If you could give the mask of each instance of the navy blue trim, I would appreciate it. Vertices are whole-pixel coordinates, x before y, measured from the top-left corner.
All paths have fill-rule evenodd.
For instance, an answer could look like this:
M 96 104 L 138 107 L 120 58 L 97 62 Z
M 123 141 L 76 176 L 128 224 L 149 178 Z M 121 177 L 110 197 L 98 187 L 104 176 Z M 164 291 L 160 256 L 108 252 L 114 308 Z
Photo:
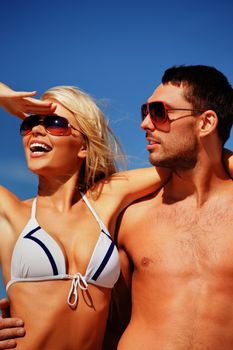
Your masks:
M 110 239 L 112 241 L 108 250 L 100 265 L 95 273 L 91 279 L 96 281 L 99 276 L 104 269 L 110 258 L 112 254 L 114 248 L 114 244 L 115 245 L 113 241 L 109 235 L 107 235 Z M 106 233 L 103 231 L 102 231 L 102 232 Z
M 102 229 L 101 228 L 101 232 L 105 234 L 111 241 L 113 241 L 111 236 L 109 236 L 111 235 L 107 233 Z
M 41 228 L 39 225 L 38 227 L 29 232 L 28 234 L 23 237 L 29 239 L 30 239 L 38 244 L 43 249 L 47 256 L 51 264 L 53 271 L 53 275 L 58 275 L 58 270 L 56 264 L 52 255 L 49 250 L 42 241 L 41 241 L 37 238 L 31 235 L 37 231 L 41 229 Z

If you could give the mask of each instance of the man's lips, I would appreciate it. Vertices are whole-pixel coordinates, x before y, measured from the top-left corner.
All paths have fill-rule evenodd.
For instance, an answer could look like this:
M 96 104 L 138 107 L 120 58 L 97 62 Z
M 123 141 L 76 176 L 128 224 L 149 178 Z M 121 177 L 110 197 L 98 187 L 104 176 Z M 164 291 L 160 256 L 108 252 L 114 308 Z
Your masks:
M 146 138 L 149 145 L 154 144 L 160 144 L 160 140 L 156 139 L 158 138 L 150 137 L 148 137 Z
M 155 140 L 148 140 L 148 144 L 150 145 L 154 144 L 158 144 L 161 143 Z
M 160 144 L 160 141 L 156 139 L 148 137 L 147 140 L 148 143 L 147 148 L 149 150 L 153 149 L 155 147 Z

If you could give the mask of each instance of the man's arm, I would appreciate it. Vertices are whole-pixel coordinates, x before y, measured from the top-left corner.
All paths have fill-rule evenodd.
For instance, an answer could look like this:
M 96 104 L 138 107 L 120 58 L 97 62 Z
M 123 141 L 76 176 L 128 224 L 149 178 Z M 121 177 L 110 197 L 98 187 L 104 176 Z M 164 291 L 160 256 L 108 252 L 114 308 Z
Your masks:
M 120 338 L 127 326 L 130 320 L 131 312 L 131 279 L 132 275 L 131 266 L 129 259 L 122 245 L 121 238 L 119 235 L 121 224 L 122 217 L 123 213 L 119 217 L 117 221 L 115 232 L 115 239 L 119 251 L 120 259 L 121 272 L 118 280 L 113 289 L 112 294 L 111 305 L 107 325 L 106 330 L 105 337 L 102 350 L 116 350 Z
M 131 314 L 131 282 L 127 279 L 126 281 L 126 275 L 129 275 L 129 268 L 128 259 L 125 253 L 120 249 L 119 251 L 120 255 L 121 265 L 121 273 L 119 278 L 116 284 L 113 289 L 110 310 L 106 330 L 104 342 L 102 350 L 116 350 L 120 338 L 127 326 L 129 322 Z M 130 281 L 131 279 L 131 273 L 130 275 Z
M 6 299 L 1 299 L 0 302 L 0 308 L 2 316 L 0 316 L 0 350 L 15 348 L 17 346 L 17 342 L 15 338 L 21 337 L 25 335 L 25 333 L 24 324 L 22 320 L 18 318 L 10 318 L 9 305 L 9 301 Z

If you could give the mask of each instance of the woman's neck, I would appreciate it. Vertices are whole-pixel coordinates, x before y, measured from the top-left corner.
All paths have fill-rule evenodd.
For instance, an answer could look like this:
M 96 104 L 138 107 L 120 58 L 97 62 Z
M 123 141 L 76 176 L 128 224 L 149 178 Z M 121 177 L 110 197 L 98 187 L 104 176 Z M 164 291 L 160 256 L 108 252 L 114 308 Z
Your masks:
M 65 176 L 55 177 L 47 178 L 49 177 L 40 176 L 39 179 L 38 197 L 42 200 L 46 200 L 46 203 L 51 203 L 59 210 L 63 212 L 66 210 L 70 209 L 70 207 L 80 199 L 80 195 L 78 181 L 78 177 L 76 173 L 75 175 L 71 176 Z

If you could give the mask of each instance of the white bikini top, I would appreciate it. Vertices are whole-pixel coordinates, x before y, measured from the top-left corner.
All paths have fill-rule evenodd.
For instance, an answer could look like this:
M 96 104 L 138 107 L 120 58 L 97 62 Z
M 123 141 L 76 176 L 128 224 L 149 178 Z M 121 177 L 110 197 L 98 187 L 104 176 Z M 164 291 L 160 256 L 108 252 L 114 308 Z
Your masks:
M 101 287 L 112 288 L 118 279 L 120 272 L 120 261 L 118 251 L 107 229 L 93 208 L 85 195 L 81 193 L 83 199 L 97 221 L 100 227 L 100 234 L 89 262 L 84 276 L 79 271 L 73 275 L 67 274 L 64 255 L 58 243 L 44 230 L 39 225 L 36 219 L 36 205 L 37 197 L 33 201 L 31 212 L 31 217 L 19 237 L 15 245 L 12 256 L 11 265 L 11 278 L 6 287 L 6 291 L 14 283 L 19 282 L 42 281 L 68 279 L 72 280 L 70 291 L 67 300 L 68 304 L 72 307 L 77 306 L 78 296 L 78 286 L 83 290 L 88 290 L 88 282 Z

